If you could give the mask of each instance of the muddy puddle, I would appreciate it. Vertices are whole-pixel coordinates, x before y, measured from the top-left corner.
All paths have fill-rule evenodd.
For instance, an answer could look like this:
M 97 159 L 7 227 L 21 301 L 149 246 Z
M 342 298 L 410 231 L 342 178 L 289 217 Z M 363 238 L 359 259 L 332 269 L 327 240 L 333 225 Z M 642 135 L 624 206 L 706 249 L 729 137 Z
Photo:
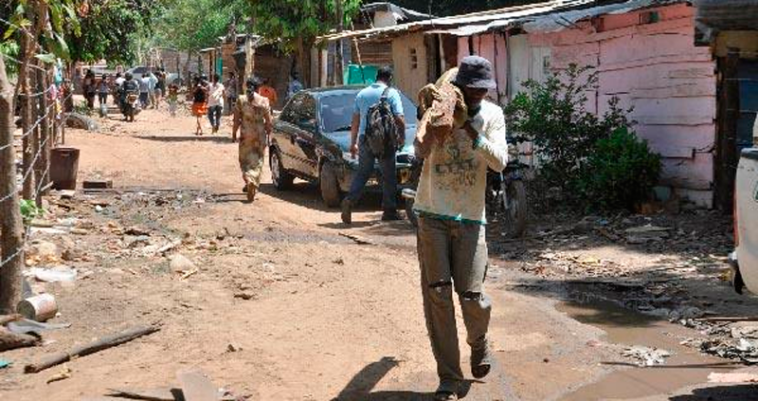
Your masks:
M 630 366 L 623 366 L 594 383 L 586 385 L 565 396 L 559 400 L 566 401 L 621 400 L 668 394 L 678 389 L 691 385 L 707 382 L 708 375 L 712 372 L 726 372 L 735 367 L 725 360 L 700 354 L 697 350 L 680 345 L 680 341 L 698 334 L 683 327 L 633 312 L 609 301 L 593 300 L 589 302 L 564 302 L 557 305 L 557 309 L 580 322 L 594 326 L 605 331 L 604 341 L 624 347 L 639 345 L 667 350 L 672 354 L 663 365 L 643 368 Z M 619 363 L 608 361 L 609 366 Z

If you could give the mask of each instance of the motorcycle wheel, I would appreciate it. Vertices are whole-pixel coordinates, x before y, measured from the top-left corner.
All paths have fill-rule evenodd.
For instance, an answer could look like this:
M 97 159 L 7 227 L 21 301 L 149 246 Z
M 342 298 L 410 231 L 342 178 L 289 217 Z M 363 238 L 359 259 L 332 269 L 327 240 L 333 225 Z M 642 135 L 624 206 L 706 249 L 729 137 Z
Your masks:
M 519 180 L 509 182 L 505 189 L 506 193 L 506 198 L 503 202 L 507 230 L 509 237 L 513 238 L 522 236 L 526 230 L 528 216 L 527 205 L 527 195 L 525 186 L 523 181 Z

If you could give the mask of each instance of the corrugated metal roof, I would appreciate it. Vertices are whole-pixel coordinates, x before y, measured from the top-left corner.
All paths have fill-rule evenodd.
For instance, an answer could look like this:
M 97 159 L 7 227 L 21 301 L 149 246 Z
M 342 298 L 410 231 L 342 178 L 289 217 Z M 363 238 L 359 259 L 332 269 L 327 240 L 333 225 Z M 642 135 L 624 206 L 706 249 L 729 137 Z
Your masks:
M 553 1 L 523 6 L 510 7 L 456 16 L 438 18 L 387 27 L 355 31 L 347 31 L 336 34 L 325 35 L 318 38 L 319 42 L 336 40 L 346 38 L 353 38 L 366 39 L 376 37 L 387 37 L 410 32 L 439 29 L 452 29 L 472 24 L 481 25 L 488 22 L 515 19 L 543 14 L 582 6 L 593 3 L 594 0 L 555 0 Z
M 392 12 L 397 21 L 404 20 L 417 21 L 419 20 L 435 18 L 433 15 L 426 14 L 402 7 L 390 2 L 375 2 L 373 3 L 365 4 L 361 7 L 361 11 L 370 13 L 379 11 Z
M 329 41 L 341 38 L 352 38 L 367 39 L 375 37 L 387 37 L 415 31 L 425 31 L 430 34 L 442 33 L 458 36 L 469 36 L 502 29 L 514 26 L 521 26 L 526 32 L 553 32 L 565 29 L 580 21 L 590 18 L 608 14 L 621 14 L 641 9 L 680 3 L 691 3 L 687 0 L 631 0 L 626 2 L 594 7 L 584 7 L 595 2 L 594 0 L 570 0 L 536 4 L 526 7 L 514 7 L 452 17 L 441 18 L 390 27 L 358 31 L 343 32 L 342 34 L 328 35 L 321 38 L 322 41 Z
M 531 21 L 522 23 L 522 28 L 528 32 L 554 32 L 562 30 L 582 20 L 608 14 L 621 14 L 645 8 L 688 2 L 685 0 L 633 0 L 622 3 L 584 9 L 561 12 L 538 17 Z

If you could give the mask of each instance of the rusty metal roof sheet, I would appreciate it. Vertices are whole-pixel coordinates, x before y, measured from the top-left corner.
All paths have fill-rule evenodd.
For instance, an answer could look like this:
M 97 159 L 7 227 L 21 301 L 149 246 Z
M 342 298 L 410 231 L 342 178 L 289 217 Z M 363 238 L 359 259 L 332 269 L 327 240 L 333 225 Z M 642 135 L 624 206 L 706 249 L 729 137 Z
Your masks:
M 528 32 L 556 32 L 568 28 L 582 20 L 608 14 L 621 14 L 650 7 L 663 6 L 678 3 L 684 3 L 689 1 L 683 0 L 631 0 L 626 2 L 583 9 L 573 10 L 550 14 L 538 17 L 522 24 L 522 28 Z
M 591 4 L 594 0 L 554 0 L 548 2 L 490 10 L 456 16 L 436 18 L 393 26 L 355 31 L 348 31 L 320 36 L 317 41 L 322 42 L 347 38 L 368 39 L 378 37 L 389 37 L 411 32 L 423 31 L 439 29 L 453 29 L 469 25 L 484 25 L 489 22 L 501 20 L 511 20 L 563 10 Z

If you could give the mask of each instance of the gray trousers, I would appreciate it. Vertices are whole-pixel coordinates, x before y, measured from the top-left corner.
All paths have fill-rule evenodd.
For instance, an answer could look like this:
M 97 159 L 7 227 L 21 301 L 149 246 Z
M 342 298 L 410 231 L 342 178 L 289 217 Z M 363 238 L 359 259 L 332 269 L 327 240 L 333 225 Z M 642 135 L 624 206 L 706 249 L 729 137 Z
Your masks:
M 421 217 L 419 223 L 417 238 L 418 250 L 421 272 L 421 283 L 425 316 L 433 353 L 437 363 L 438 375 L 441 381 L 446 382 L 463 380 L 463 375 L 460 365 L 460 355 L 453 298 L 453 288 L 458 295 L 464 321 L 467 331 L 467 343 L 473 347 L 481 346 L 486 339 L 491 313 L 491 301 L 483 292 L 483 284 L 486 274 L 488 259 L 485 238 L 485 226 Z

